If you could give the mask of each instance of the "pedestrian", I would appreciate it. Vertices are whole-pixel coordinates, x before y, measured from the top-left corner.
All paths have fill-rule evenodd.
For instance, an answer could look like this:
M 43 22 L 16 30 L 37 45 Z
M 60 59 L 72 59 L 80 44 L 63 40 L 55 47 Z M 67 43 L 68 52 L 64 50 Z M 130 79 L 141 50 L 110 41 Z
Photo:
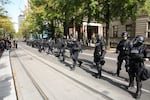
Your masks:
M 73 42 L 71 50 L 71 57 L 73 61 L 73 63 L 71 67 L 71 70 L 75 70 L 75 67 L 78 60 L 79 63 L 79 68 L 83 62 L 82 61 L 78 59 L 79 53 L 80 52 L 82 51 L 82 47 L 80 42 L 74 38 L 73 37 Z
M 129 39 L 128 38 L 128 32 L 123 32 L 122 35 L 122 39 L 117 46 L 116 51 L 117 54 L 119 52 L 117 64 L 117 69 L 116 73 L 118 77 L 120 74 L 121 67 L 124 59 L 125 63 L 126 72 L 128 72 L 129 62 L 129 51 L 131 47 L 131 43 Z
M 103 66 L 105 62 L 104 58 L 106 51 L 105 42 L 102 36 L 98 35 L 96 37 L 96 41 L 94 53 L 94 62 L 96 65 L 96 66 L 98 73 L 96 74 L 96 78 L 101 78 L 102 74 L 101 75 L 102 70 L 102 66 Z
M 146 48 L 143 43 L 144 41 L 144 37 L 142 35 L 138 35 L 138 37 L 137 35 L 133 41 L 133 45 L 130 51 L 129 58 L 130 56 L 129 65 L 129 80 L 130 78 L 128 89 L 132 89 L 132 88 L 134 85 L 134 78 L 136 78 L 137 90 L 136 88 L 135 98 L 140 98 L 141 96 L 142 81 L 141 76 L 143 72 L 142 71 L 144 67 L 144 61 L 149 61 L 148 57 L 147 59 L 146 56 Z
M 17 41 L 15 40 L 13 40 L 13 47 L 17 49 L 18 48 Z
M 86 46 L 89 46 L 89 41 L 90 40 L 86 39 Z
M 0 53 L 2 53 L 5 49 L 5 44 L 3 39 L 1 39 L 0 42 Z

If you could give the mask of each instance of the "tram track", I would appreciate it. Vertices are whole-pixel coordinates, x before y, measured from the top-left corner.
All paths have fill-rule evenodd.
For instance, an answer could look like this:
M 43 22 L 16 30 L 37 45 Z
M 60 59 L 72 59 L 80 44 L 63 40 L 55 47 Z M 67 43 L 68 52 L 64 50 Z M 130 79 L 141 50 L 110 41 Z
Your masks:
M 25 47 L 27 46 L 21 46 L 21 51 L 22 49 L 25 53 L 26 51 L 26 55 L 29 55 L 40 62 L 46 65 L 48 65 L 46 66 L 56 71 L 69 79 L 77 83 L 78 84 L 79 84 L 84 87 L 90 91 L 91 91 L 96 94 L 101 95 L 108 100 L 113 100 L 114 98 L 113 96 L 111 99 L 111 96 L 106 94 L 101 91 L 100 91 L 97 89 L 95 89 L 92 87 L 83 83 L 84 82 L 81 82 L 73 77 L 72 77 L 64 72 L 60 69 L 55 68 L 55 66 L 52 65 L 56 65 L 57 65 L 55 60 L 55 62 L 48 63 L 46 63 L 50 61 L 47 59 L 45 59 L 49 57 L 47 57 L 44 59 L 43 56 L 44 58 L 43 54 L 44 53 L 42 53 L 38 55 L 38 53 L 36 53 L 36 54 L 31 51 L 27 50 L 29 49 Z M 53 64 L 51 65 L 51 63 L 55 63 Z M 72 71 L 68 71 L 71 72 L 72 74 Z M 59 67 L 61 66 L 59 65 L 58 65 Z M 43 60 L 41 60 L 42 58 Z M 64 69 L 66 69 L 65 67 Z
M 30 51 L 28 51 L 23 48 L 20 49 L 27 53 L 27 55 L 29 55 L 33 57 L 40 62 L 41 62 L 46 65 L 50 68 L 54 70 L 64 76 L 68 78 L 78 84 L 82 86 L 90 91 L 91 91 L 96 94 L 100 95 L 107 100 L 114 100 L 112 98 L 97 90 L 92 87 L 91 87 L 86 84 L 85 84 L 77 79 L 73 77 L 72 77 L 64 72 L 60 70 L 59 70 L 46 62 L 42 60 L 38 57 L 35 56 L 30 53 L 28 52 Z M 47 100 L 49 99 L 44 99 Z M 26 70 L 27 70 L 27 69 L 26 68 Z M 43 92 L 42 91 L 42 93 L 43 93 Z
M 59 73 L 65 77 L 71 80 L 77 84 L 81 85 L 81 87 L 83 87 L 90 91 L 96 95 L 99 95 L 103 97 L 104 98 L 106 99 L 104 100 L 113 100 L 113 99 L 109 97 L 104 94 L 103 94 L 100 92 L 96 90 L 91 87 L 90 87 L 79 81 L 66 74 L 61 71 L 60 71 L 48 64 L 43 61 L 42 61 L 29 53 L 24 49 L 22 48 L 19 48 L 25 52 L 27 53 L 25 54 L 32 56 L 33 57 L 40 62 L 46 65 L 50 68 Z M 14 53 L 18 61 L 25 72 L 30 79 L 37 90 L 43 99 L 44 100 L 50 100 L 52 99 L 48 98 L 47 94 L 45 93 L 44 92 L 40 86 L 36 81 L 34 78 L 35 77 L 31 74 L 30 73 L 23 63 L 19 57 L 19 56 L 14 49 Z M 55 100 L 57 100 L 56 97 Z
M 48 98 L 39 85 L 38 84 L 27 69 L 27 68 L 26 68 L 20 59 L 17 54 L 16 51 L 14 51 L 16 57 L 21 66 L 24 70 L 26 74 L 28 76 L 32 83 L 33 83 L 34 86 L 37 90 L 43 99 L 43 100 L 50 100 Z M 17 93 L 18 94 L 18 93 Z M 17 96 L 18 96 L 18 95 Z

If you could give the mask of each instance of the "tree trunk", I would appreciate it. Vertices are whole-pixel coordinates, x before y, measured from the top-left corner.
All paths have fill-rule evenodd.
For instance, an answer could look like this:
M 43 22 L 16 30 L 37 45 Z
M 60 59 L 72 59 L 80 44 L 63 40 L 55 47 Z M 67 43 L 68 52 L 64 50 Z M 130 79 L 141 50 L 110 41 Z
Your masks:
M 51 24 L 51 31 L 52 35 L 51 33 L 53 39 L 55 34 L 55 29 L 54 22 L 52 19 Z
M 68 28 L 68 24 L 65 22 L 63 23 L 64 29 L 64 36 L 66 36 L 67 37 L 69 32 Z
M 64 31 L 64 36 L 66 36 L 66 38 L 69 34 L 69 26 L 67 22 L 67 18 L 66 20 L 67 16 L 67 13 L 65 11 L 65 22 L 63 23 Z
M 110 42 L 109 33 L 110 19 L 110 13 L 109 4 L 109 0 L 107 0 L 107 6 L 106 4 L 107 10 L 106 15 L 105 19 L 106 17 L 106 41 L 107 49 L 111 48 L 110 47 Z

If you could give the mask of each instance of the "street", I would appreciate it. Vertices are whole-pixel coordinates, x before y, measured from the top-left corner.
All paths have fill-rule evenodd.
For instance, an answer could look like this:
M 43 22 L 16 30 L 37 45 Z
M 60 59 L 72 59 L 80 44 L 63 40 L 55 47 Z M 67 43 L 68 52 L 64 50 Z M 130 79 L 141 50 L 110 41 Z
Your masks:
M 107 52 L 106 57 L 105 56 L 106 61 L 105 65 L 103 67 L 103 73 L 102 71 L 103 78 L 101 79 L 96 79 L 93 74 L 98 72 L 97 71 L 94 67 L 93 64 L 93 49 L 89 50 L 85 49 L 80 55 L 79 57 L 83 62 L 82 66 L 80 67 L 77 66 L 75 71 L 70 71 L 70 67 L 72 63 L 72 61 L 69 57 L 69 53 L 67 51 L 66 56 L 67 57 L 65 62 L 61 62 L 58 58 L 53 55 L 47 55 L 45 52 L 39 53 L 37 49 L 27 46 L 25 43 L 21 42 L 19 43 L 18 44 L 18 49 L 11 50 L 10 57 L 14 75 L 15 77 L 15 81 L 19 100 L 43 100 L 41 99 L 48 100 L 102 100 L 120 100 L 120 99 L 124 100 L 128 99 L 129 100 L 134 100 L 134 98 L 133 98 L 136 88 L 136 86 L 133 90 L 129 90 L 127 89 L 128 83 L 128 75 L 125 71 L 125 70 L 122 64 L 122 68 L 120 77 L 114 76 L 114 74 L 116 71 L 116 64 L 117 54 L 116 54 L 112 52 Z M 142 95 L 141 99 L 139 100 L 149 100 L 150 96 L 150 80 L 148 80 L 143 82 Z M 150 63 L 146 63 L 147 68 L 150 69 L 149 64 Z

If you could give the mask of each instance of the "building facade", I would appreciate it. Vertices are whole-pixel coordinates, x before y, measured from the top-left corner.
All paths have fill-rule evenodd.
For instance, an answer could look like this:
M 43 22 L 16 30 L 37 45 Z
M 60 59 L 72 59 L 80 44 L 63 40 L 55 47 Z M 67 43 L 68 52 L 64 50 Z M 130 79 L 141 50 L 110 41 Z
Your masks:
M 21 14 L 18 16 L 18 30 L 20 28 L 22 24 L 25 19 L 25 16 Z
M 121 37 L 121 33 L 125 31 L 127 31 L 129 34 L 129 38 L 132 38 L 136 36 L 136 35 L 140 35 L 144 36 L 146 41 L 144 42 L 147 44 L 149 44 L 150 40 L 150 17 L 149 17 L 145 15 L 141 15 L 143 16 L 138 16 L 136 20 L 134 21 L 131 20 L 127 20 L 127 22 L 123 24 L 121 24 L 121 23 L 119 20 L 115 20 L 110 23 L 109 38 L 110 36 L 111 43 L 115 44 L 119 42 L 117 41 L 120 41 Z M 103 24 L 103 35 L 105 38 L 106 34 L 105 31 L 106 27 L 105 29 L 105 24 Z

